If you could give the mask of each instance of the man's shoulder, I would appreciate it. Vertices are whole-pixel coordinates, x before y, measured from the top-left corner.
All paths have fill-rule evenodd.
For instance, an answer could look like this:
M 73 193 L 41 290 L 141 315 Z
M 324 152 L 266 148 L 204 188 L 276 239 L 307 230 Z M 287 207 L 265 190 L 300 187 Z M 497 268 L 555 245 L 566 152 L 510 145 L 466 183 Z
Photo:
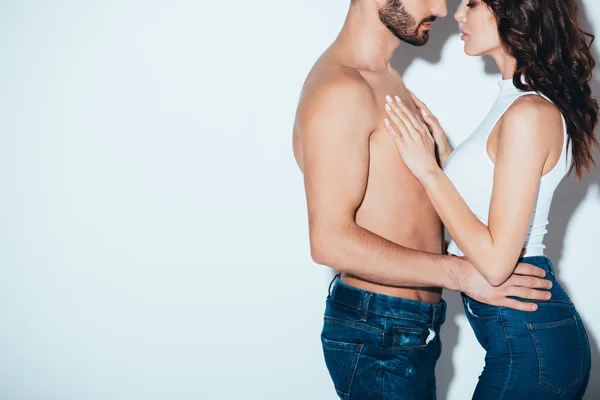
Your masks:
M 321 72 L 315 77 L 311 85 L 310 97 L 318 99 L 325 99 L 333 97 L 342 97 L 349 96 L 352 98 L 359 98 L 364 102 L 368 101 L 374 96 L 371 87 L 358 70 L 348 67 L 338 66 Z
M 370 119 L 375 109 L 375 98 L 371 87 L 358 70 L 345 67 L 336 67 L 324 71 L 320 71 L 318 75 L 313 77 L 305 89 L 298 110 L 299 123 L 308 122 L 317 122 L 321 118 L 338 118 L 353 119 L 357 122 Z

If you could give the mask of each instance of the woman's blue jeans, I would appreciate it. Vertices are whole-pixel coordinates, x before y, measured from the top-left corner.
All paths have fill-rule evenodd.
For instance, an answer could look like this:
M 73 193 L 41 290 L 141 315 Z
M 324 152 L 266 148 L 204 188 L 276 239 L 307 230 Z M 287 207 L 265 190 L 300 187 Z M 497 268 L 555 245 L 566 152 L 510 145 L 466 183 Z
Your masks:
M 481 400 L 505 399 L 509 400 L 528 399 L 581 399 L 586 389 L 590 374 L 591 362 L 590 347 L 584 326 L 572 302 L 556 278 L 554 269 L 547 256 L 525 257 L 519 261 L 540 267 L 547 272 L 546 278 L 553 282 L 552 297 L 549 301 L 535 301 L 539 309 L 534 312 L 526 312 L 483 304 L 463 294 L 463 301 L 465 312 L 479 342 L 486 351 L 485 365 L 472 399 Z

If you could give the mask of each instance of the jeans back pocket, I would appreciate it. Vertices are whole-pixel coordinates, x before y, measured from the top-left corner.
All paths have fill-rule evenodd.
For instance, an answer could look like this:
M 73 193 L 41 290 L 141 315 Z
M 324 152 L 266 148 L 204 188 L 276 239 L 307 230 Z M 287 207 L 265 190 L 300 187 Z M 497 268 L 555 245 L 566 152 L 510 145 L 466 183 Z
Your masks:
M 338 395 L 342 398 L 349 396 L 351 386 L 358 364 L 359 359 L 363 346 L 362 344 L 358 344 L 334 341 L 321 336 L 323 351 L 326 365 Z
M 539 370 L 539 384 L 561 396 L 581 381 L 583 377 L 584 363 L 584 347 L 581 327 L 576 316 L 568 319 L 551 323 L 527 323 L 528 327 L 537 351 Z

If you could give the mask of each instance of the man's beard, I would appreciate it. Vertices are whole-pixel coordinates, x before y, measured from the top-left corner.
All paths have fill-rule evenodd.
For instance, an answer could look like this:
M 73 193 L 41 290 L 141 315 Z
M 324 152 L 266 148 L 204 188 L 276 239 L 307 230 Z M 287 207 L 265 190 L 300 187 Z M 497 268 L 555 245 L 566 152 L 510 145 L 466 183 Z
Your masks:
M 401 0 L 389 0 L 386 5 L 379 10 L 379 15 L 382 22 L 397 38 L 414 46 L 422 46 L 427 43 L 429 36 L 428 30 L 419 35 L 419 29 L 422 23 L 435 20 L 435 17 L 429 17 L 417 24 L 415 18 L 406 11 Z

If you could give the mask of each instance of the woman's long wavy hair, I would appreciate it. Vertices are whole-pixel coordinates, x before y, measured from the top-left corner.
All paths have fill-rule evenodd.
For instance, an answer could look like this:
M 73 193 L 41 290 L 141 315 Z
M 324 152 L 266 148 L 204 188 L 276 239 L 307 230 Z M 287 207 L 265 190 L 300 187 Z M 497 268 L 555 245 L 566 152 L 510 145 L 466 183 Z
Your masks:
M 590 81 L 596 63 L 590 49 L 595 36 L 584 31 L 579 27 L 577 0 L 482 0 L 492 11 L 497 20 L 500 39 L 508 53 L 516 59 L 516 72 L 512 80 L 519 89 L 528 91 L 532 90 L 545 95 L 559 108 L 566 120 L 569 139 L 568 143 L 572 146 L 573 160 L 569 170 L 569 174 L 575 169 L 576 176 L 580 181 L 584 172 L 589 172 L 595 164 L 593 156 L 593 148 L 599 146 L 594 131 L 598 121 L 599 106 L 597 100 L 591 97 Z M 523 84 L 521 76 L 525 77 Z

